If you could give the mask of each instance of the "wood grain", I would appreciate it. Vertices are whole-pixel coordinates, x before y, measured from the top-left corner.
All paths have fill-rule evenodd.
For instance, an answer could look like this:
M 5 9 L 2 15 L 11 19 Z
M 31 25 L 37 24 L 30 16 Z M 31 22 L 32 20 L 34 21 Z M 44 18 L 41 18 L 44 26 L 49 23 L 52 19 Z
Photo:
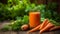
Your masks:
M 0 34 L 27 34 L 28 31 L 4 31 L 6 32 L 0 31 Z M 60 30 L 56 30 L 56 31 L 44 32 L 41 34 L 60 34 Z M 39 34 L 39 31 L 35 32 L 29 33 L 32 34 Z

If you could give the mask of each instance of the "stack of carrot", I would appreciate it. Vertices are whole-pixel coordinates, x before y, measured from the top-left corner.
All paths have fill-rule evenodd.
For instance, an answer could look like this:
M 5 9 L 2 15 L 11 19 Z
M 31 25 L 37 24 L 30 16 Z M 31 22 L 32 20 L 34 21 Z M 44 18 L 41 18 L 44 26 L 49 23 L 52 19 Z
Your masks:
M 46 31 L 50 31 L 55 30 L 60 28 L 60 26 L 56 26 L 53 24 L 52 24 L 50 20 L 46 19 L 42 22 L 44 23 L 42 23 L 36 27 L 31 30 L 28 31 L 28 34 L 35 31 L 40 30 L 40 34 L 41 34 Z

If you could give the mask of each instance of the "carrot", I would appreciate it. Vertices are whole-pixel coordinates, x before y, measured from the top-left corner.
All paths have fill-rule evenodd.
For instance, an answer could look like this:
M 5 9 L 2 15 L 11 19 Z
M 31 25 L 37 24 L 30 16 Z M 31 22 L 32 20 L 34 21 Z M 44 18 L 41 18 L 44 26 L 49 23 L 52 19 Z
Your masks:
M 28 33 L 36 31 L 40 30 L 39 29 L 41 24 L 31 30 L 28 31 Z
M 40 31 L 42 29 L 48 24 L 49 20 L 47 19 L 45 19 L 41 25 L 40 27 Z
M 52 27 L 49 31 L 55 30 L 60 28 L 60 26 L 56 26 Z
M 29 12 L 29 22 L 30 28 L 34 28 L 40 24 L 40 12 Z
M 45 31 L 50 30 L 48 29 L 54 26 L 52 23 L 48 23 L 41 31 L 40 29 L 40 34 Z

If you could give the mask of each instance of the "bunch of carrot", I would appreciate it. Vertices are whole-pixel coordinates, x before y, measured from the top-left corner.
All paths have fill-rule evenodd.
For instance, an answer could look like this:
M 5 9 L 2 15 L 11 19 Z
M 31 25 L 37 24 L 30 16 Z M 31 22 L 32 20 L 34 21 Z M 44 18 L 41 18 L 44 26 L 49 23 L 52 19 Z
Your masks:
M 41 34 L 46 31 L 50 31 L 55 30 L 60 28 L 60 26 L 56 26 L 53 24 L 52 24 L 50 20 L 46 19 L 42 22 L 44 23 L 42 23 L 36 27 L 31 30 L 28 31 L 28 34 L 35 31 L 40 30 L 40 34 Z

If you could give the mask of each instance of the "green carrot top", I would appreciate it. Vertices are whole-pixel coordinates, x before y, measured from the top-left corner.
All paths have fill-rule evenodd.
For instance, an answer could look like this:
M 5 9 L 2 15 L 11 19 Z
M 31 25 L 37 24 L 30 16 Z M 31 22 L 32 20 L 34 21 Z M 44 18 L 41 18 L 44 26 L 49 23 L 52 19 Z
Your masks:
M 51 19 L 50 18 L 50 22 L 54 24 L 56 26 L 60 26 L 60 22 L 57 22 Z

